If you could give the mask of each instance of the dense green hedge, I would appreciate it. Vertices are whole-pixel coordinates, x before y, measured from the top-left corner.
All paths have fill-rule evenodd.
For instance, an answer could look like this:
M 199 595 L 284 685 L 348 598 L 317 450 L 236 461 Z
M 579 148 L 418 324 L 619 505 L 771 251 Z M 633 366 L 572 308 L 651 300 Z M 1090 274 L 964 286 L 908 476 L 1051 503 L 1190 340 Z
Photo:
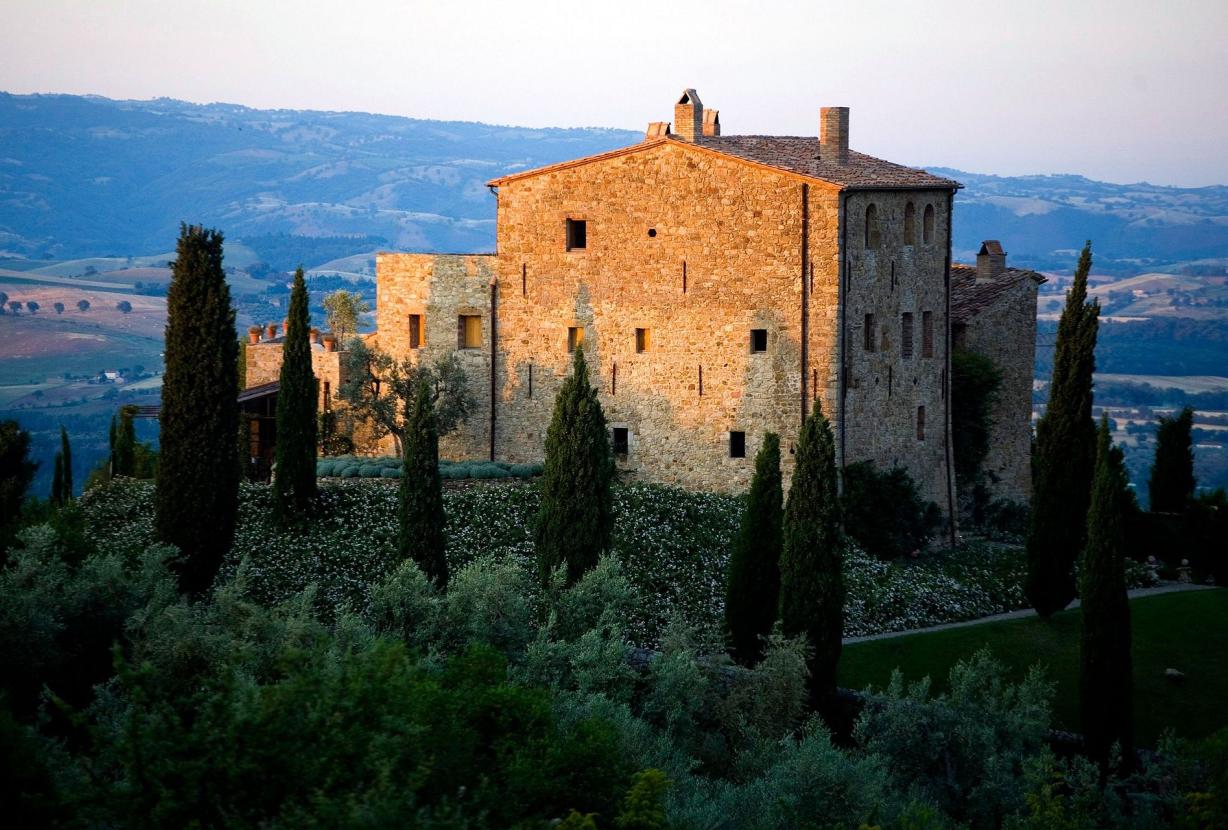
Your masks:
M 401 460 L 395 456 L 371 457 L 346 455 L 322 458 L 317 461 L 316 477 L 349 478 L 378 478 L 399 479 L 401 475 Z M 505 462 L 475 461 L 461 461 L 457 462 L 440 460 L 440 473 L 443 479 L 480 479 L 529 478 L 542 474 L 542 464 L 516 464 Z

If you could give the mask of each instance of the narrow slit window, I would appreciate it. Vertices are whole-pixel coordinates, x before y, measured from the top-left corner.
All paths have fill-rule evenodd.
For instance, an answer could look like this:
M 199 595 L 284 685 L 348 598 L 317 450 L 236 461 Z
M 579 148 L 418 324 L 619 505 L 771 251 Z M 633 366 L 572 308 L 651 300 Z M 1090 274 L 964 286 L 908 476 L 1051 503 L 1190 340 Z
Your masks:
M 645 328 L 637 328 L 635 332 L 635 345 L 637 353 L 642 353 L 650 351 L 651 347 L 651 333 L 649 329 Z
M 865 315 L 864 320 L 863 345 L 865 352 L 876 352 L 876 336 L 875 315 L 871 313 Z
M 458 320 L 458 347 L 462 349 L 480 349 L 482 344 L 482 328 L 480 315 L 459 315 Z
M 935 228 L 935 212 L 932 204 L 927 204 L 924 210 L 923 217 L 923 242 L 928 245 L 933 243 Z
M 920 441 L 925 440 L 926 414 L 926 407 L 923 405 L 917 407 L 916 426 L 916 438 Z
M 622 427 L 614 427 L 612 430 L 612 446 L 613 454 L 617 457 L 626 458 L 629 454 L 629 433 L 628 428 Z
M 933 312 L 925 310 L 922 314 L 922 358 L 933 358 L 934 352 Z
M 423 334 L 422 315 L 418 314 L 411 314 L 409 317 L 409 349 L 419 349 L 423 343 Z
M 573 326 L 568 328 L 567 343 L 567 349 L 569 353 L 573 353 L 578 348 L 582 346 L 584 341 L 584 331 L 583 327 Z
M 904 206 L 904 245 L 917 245 L 917 206 L 910 202 Z
M 752 329 L 750 332 L 750 347 L 752 352 L 757 353 L 766 352 L 768 347 L 768 333 L 766 329 Z
M 913 314 L 909 312 L 902 313 L 901 324 L 901 356 L 905 359 L 911 359 L 913 355 Z
M 729 458 L 745 458 L 746 452 L 745 431 L 731 431 L 729 434 Z
M 587 225 L 586 220 L 568 219 L 566 222 L 566 247 L 568 251 L 578 250 L 582 250 L 586 249 L 587 237 Z

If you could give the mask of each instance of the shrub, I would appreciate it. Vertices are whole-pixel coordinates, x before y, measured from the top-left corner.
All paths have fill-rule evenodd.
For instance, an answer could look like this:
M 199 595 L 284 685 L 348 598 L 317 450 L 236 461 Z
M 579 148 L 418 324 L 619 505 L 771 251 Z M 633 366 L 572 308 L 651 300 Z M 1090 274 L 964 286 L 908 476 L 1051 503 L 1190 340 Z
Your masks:
M 887 472 L 879 472 L 871 462 L 859 462 L 846 466 L 843 473 L 844 489 L 842 499 L 846 532 L 857 541 L 864 550 L 882 559 L 890 559 L 911 554 L 925 548 L 930 538 L 941 523 L 941 511 L 936 504 L 922 500 L 911 477 L 904 468 L 896 467 Z

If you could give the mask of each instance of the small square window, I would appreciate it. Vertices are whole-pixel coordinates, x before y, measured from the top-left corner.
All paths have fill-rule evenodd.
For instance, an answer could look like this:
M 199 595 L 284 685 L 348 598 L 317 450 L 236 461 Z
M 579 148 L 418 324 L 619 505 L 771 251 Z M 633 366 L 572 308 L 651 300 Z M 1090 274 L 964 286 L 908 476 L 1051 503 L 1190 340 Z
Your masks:
M 458 348 L 465 349 L 481 349 L 482 341 L 481 315 L 460 315 L 458 319 Z
M 751 351 L 758 353 L 767 351 L 768 343 L 768 331 L 765 329 L 752 329 L 750 332 L 750 343 Z
M 422 346 L 423 340 L 422 314 L 411 314 L 409 317 L 409 349 L 418 349 Z
M 614 455 L 625 458 L 629 453 L 629 433 L 628 428 L 622 427 L 614 427 L 612 430 L 612 447 Z
M 584 341 L 584 331 L 583 327 L 573 326 L 568 328 L 567 347 L 569 353 L 573 353 L 578 348 L 582 346 Z
M 643 353 L 649 351 L 651 347 L 651 334 L 649 329 L 643 328 L 637 328 L 635 335 L 635 344 L 637 353 Z
M 570 219 L 566 219 L 566 247 L 568 251 L 586 249 L 587 233 L 586 220 Z
M 731 431 L 729 434 L 729 458 L 745 458 L 746 454 L 745 431 Z

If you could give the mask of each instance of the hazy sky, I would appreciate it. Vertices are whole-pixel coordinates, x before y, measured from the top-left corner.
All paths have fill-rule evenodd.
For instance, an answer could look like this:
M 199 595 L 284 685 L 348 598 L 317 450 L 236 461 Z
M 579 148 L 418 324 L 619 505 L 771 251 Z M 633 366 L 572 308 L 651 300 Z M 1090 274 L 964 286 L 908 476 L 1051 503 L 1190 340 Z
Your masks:
M 724 133 L 816 134 L 820 105 L 850 105 L 852 146 L 902 163 L 949 166 L 984 173 L 1075 172 L 1110 181 L 1192 185 L 1228 183 L 1228 0 L 915 0 L 903 1 L 574 0 L 427 2 L 413 0 L 0 0 L 0 91 L 92 93 L 118 98 L 171 97 L 200 102 L 224 101 L 252 106 L 346 110 L 536 126 L 605 126 L 641 129 L 651 120 L 672 120 L 672 103 L 684 86 L 696 87 L 705 105 L 720 109 Z

